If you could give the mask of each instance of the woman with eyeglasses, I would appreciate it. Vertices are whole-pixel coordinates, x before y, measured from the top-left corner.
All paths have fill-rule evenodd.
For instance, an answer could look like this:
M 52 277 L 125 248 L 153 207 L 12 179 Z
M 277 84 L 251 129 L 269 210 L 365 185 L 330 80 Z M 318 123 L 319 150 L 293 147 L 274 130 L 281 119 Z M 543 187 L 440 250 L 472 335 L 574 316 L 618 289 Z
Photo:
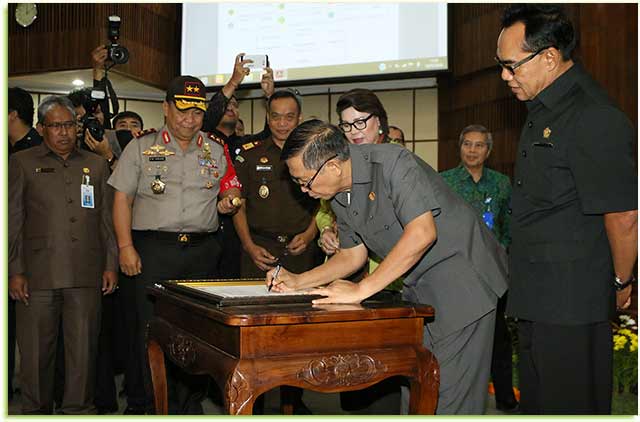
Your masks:
M 336 110 L 338 114 L 340 121 L 338 125 L 350 142 L 356 144 L 389 143 L 388 137 L 389 129 L 387 114 L 382 104 L 373 91 L 366 89 L 356 88 L 345 93 L 338 99 Z

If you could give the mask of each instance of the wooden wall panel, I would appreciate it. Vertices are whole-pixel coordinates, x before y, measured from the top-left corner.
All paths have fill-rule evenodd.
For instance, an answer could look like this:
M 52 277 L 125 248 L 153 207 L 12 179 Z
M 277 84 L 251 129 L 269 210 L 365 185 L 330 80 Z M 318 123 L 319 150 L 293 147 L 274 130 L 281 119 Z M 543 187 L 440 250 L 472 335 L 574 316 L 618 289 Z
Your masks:
M 93 4 L 71 3 L 38 3 L 38 17 L 30 27 L 23 28 L 13 20 L 16 4 L 10 4 L 8 24 L 9 44 L 8 52 L 9 60 L 9 76 L 84 68 L 91 68 L 90 53 L 96 46 L 107 42 L 107 16 L 114 14 L 122 18 L 120 43 L 128 48 L 130 53 L 129 63 L 117 66 L 112 70 L 126 75 L 136 80 L 164 89 L 172 77 L 178 74 L 181 26 L 181 6 L 177 4 L 163 4 L 109 3 Z
M 500 28 L 500 17 L 506 4 L 450 4 L 451 22 L 452 72 L 438 77 L 438 169 L 442 170 L 454 167 L 459 163 L 457 140 L 459 133 L 465 126 L 475 123 L 485 125 L 494 135 L 494 149 L 488 161 L 488 166 L 511 176 L 520 132 L 526 116 L 526 107 L 508 91 L 504 82 L 500 78 L 499 69 L 493 60 Z M 574 55 L 605 88 L 622 109 L 637 126 L 637 4 L 571 4 L 566 6 L 579 38 L 578 47 Z

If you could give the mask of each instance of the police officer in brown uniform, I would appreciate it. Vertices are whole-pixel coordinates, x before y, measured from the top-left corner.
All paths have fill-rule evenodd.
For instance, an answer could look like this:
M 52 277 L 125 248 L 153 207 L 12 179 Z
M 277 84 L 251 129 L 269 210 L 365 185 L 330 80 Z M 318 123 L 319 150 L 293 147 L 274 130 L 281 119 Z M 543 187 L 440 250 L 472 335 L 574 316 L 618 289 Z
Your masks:
M 136 309 L 135 334 L 136 346 L 131 361 L 139 360 L 139 369 L 127 375 L 127 383 L 144 378 L 146 391 L 128 398 L 132 414 L 153 406 L 153 394 L 149 377 L 144 337 L 147 324 L 152 317 L 153 305 L 145 289 L 158 280 L 176 278 L 216 278 L 221 247 L 217 239 L 218 213 L 228 214 L 236 211 L 231 199 L 240 197 L 240 187 L 226 145 L 214 135 L 200 131 L 206 107 L 205 87 L 199 79 L 189 76 L 182 76 L 174 79 L 169 86 L 163 108 L 167 124 L 158 131 L 146 131 L 136 140 L 127 145 L 109 182 L 116 190 L 114 205 L 114 221 L 120 254 L 120 267 L 126 275 L 134 277 L 132 302 L 127 307 Z M 175 370 L 174 377 L 185 382 L 169 383 L 169 412 L 181 414 L 202 413 L 200 402 L 202 396 L 184 393 L 183 384 L 201 385 L 204 381 Z M 171 392 L 175 384 L 176 396 Z M 178 395 L 180 404 L 175 402 Z
M 280 161 L 281 148 L 289 134 L 301 121 L 301 102 L 291 90 L 276 91 L 268 100 L 268 123 L 272 136 L 264 140 L 245 143 L 235 161 L 238 177 L 243 186 L 243 203 L 238 212 L 234 217 L 234 223 L 244 250 L 241 260 L 241 277 L 264 277 L 265 273 L 279 262 L 287 268 L 297 268 L 300 272 L 314 267 L 319 253 L 316 242 L 317 230 L 314 219 L 318 206 L 318 201 L 303 194 L 292 181 L 285 164 Z

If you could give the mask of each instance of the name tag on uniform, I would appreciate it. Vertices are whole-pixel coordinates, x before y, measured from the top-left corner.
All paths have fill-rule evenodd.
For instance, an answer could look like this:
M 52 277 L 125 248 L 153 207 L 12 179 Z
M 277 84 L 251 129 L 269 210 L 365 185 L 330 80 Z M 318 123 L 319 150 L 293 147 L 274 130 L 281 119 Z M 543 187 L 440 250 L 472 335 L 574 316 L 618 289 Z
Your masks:
M 256 165 L 256 171 L 272 171 L 272 165 Z
M 39 167 L 35 169 L 36 174 L 37 173 L 53 173 L 55 172 L 55 168 L 39 168 Z
M 84 208 L 89 208 L 94 209 L 94 186 L 86 184 L 81 184 L 81 206 Z
M 151 156 L 147 159 L 152 162 L 161 161 L 166 161 L 166 157 L 164 156 Z

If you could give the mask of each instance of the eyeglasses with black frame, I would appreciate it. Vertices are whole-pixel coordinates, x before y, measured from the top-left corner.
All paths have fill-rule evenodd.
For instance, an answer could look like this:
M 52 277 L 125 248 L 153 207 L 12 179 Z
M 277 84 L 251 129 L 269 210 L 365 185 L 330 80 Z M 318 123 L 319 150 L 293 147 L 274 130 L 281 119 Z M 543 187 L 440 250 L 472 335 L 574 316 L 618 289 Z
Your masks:
M 330 161 L 338 157 L 338 154 L 336 154 L 324 161 L 319 167 L 316 172 L 306 183 L 302 183 L 298 178 L 292 177 L 292 179 L 295 183 L 308 190 L 311 190 L 311 186 L 314 181 L 319 174 L 323 167 Z
M 65 121 L 65 122 L 43 123 L 42 122 L 42 126 L 43 126 L 54 131 L 59 131 L 63 128 L 66 130 L 70 130 L 76 127 L 77 123 L 78 122 L 72 121 Z
M 554 45 L 550 45 L 537 50 L 528 56 L 521 60 L 517 62 L 512 64 L 504 62 L 496 56 L 494 58 L 498 65 L 502 68 L 506 70 L 514 77 L 516 69 L 525 64 L 533 59 L 542 52 L 548 48 L 555 47 Z
M 341 121 L 338 125 L 339 128 L 345 133 L 347 133 L 351 131 L 353 126 L 354 127 L 358 130 L 364 130 L 367 126 L 367 122 L 370 118 L 374 116 L 374 114 L 370 114 L 369 116 L 363 119 L 360 119 L 356 120 L 352 123 Z

